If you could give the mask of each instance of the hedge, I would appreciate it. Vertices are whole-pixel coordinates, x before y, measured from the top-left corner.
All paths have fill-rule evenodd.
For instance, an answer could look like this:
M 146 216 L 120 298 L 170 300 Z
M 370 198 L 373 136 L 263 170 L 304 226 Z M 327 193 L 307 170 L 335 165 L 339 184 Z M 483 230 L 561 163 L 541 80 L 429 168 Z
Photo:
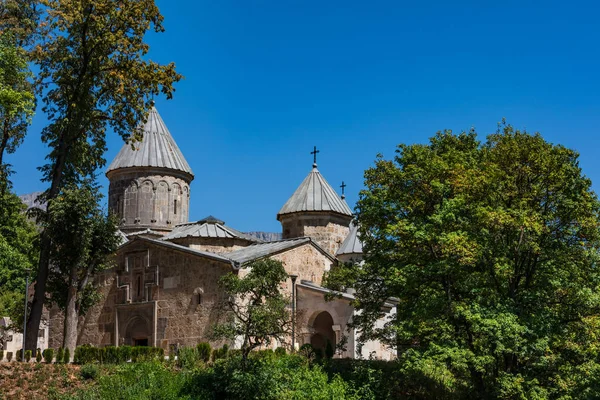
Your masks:
M 80 364 L 100 363 L 113 364 L 123 363 L 130 360 L 134 362 L 141 361 L 145 361 L 160 360 L 164 359 L 164 351 L 162 348 L 152 347 L 110 346 L 99 348 L 89 345 L 83 345 L 76 348 L 73 363 Z
M 54 357 L 54 351 L 52 348 L 48 348 L 43 351 L 42 355 L 44 359 L 44 360 L 47 364 L 51 364 Z

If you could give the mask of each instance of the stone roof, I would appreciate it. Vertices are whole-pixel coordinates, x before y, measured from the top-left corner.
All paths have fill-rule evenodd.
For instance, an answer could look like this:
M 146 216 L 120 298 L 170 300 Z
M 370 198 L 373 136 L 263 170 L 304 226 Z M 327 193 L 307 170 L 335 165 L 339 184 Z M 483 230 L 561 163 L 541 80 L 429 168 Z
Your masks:
M 241 249 L 226 253 L 222 253 L 222 256 L 229 258 L 233 261 L 241 264 L 279 253 L 307 243 L 311 243 L 330 259 L 331 257 L 326 251 L 322 249 L 313 241 L 308 237 L 303 237 L 299 238 L 289 239 L 278 241 L 255 244 Z
M 141 141 L 133 143 L 133 149 L 131 143 L 125 143 L 108 168 L 107 173 L 111 171 L 124 168 L 141 167 L 149 167 L 162 168 L 179 171 L 189 174 L 191 179 L 193 179 L 193 173 L 191 169 L 159 114 L 155 107 L 151 108 L 146 123 L 139 127 L 143 133 L 143 137 Z
M 253 242 L 261 242 L 260 240 L 252 236 L 243 233 L 225 225 L 225 222 L 212 216 L 209 216 L 201 220 L 194 222 L 179 224 L 175 226 L 171 232 L 161 238 L 161 240 L 168 240 L 192 237 L 195 238 L 218 238 L 241 239 Z
M 358 227 L 352 223 L 350 226 L 350 229 L 348 235 L 336 253 L 336 255 L 353 254 L 362 254 L 363 250 L 362 247 L 362 243 L 358 235 Z
M 323 211 L 332 212 L 348 216 L 352 216 L 352 212 L 345 201 L 341 198 L 327 182 L 317 169 L 315 163 L 312 170 L 280 210 L 277 216 L 279 220 L 281 215 L 300 212 L 316 211 L 319 212 Z
M 127 242 L 121 245 L 118 250 L 131 246 L 139 242 L 144 242 L 156 245 L 162 247 L 183 252 L 197 256 L 210 259 L 228 264 L 237 269 L 237 266 L 231 259 L 224 257 L 218 254 L 199 250 L 169 242 L 141 236 L 135 236 Z

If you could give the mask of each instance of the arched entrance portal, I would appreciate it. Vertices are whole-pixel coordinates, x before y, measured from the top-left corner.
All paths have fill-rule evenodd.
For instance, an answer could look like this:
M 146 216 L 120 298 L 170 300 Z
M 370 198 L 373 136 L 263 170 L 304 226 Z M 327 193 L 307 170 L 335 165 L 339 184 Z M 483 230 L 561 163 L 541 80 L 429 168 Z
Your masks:
M 313 330 L 314 332 L 310 339 L 311 345 L 316 349 L 320 349 L 325 355 L 325 350 L 329 341 L 334 349 L 335 348 L 336 342 L 336 336 L 333 327 L 333 318 L 328 312 L 324 311 L 317 315 L 312 325 Z
M 148 321 L 144 318 L 140 317 L 133 317 L 127 325 L 125 337 L 127 342 L 128 342 L 135 346 L 150 346 L 150 325 Z

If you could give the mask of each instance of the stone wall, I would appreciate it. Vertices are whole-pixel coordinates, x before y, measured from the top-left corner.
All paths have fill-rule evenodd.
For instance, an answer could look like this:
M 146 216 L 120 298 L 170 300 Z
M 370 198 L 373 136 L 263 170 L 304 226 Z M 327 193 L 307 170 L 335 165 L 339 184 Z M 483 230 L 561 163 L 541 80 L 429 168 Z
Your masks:
M 234 251 L 253 244 L 254 243 L 247 240 L 232 238 L 204 238 L 191 237 L 187 238 L 181 238 L 168 240 L 171 242 L 197 250 L 202 251 L 216 253 L 224 253 Z
M 282 262 L 288 274 L 293 274 L 298 275 L 297 282 L 301 280 L 309 280 L 319 285 L 321 284 L 325 272 L 330 270 L 333 263 L 332 259 L 328 257 L 318 250 L 311 244 L 308 243 L 273 256 L 271 258 Z M 287 281 L 284 287 L 287 293 L 291 293 L 291 281 Z
M 349 225 L 352 218 L 353 217 L 327 213 L 308 212 L 304 213 L 289 214 L 281 216 L 281 220 L 283 235 L 283 239 L 302 237 L 310 237 L 332 255 L 336 253 L 347 236 L 349 232 Z
M 167 172 L 163 170 L 158 170 L 138 168 L 129 168 L 122 171 L 111 171 L 109 178 L 110 182 L 108 198 L 109 209 L 118 215 L 120 220 L 120 229 L 127 233 L 149 228 L 153 230 L 168 232 L 177 224 L 188 222 L 189 214 L 190 180 L 188 176 L 174 172 Z
M 109 345 L 135 344 L 134 340 L 147 334 L 149 340 L 147 345 L 155 345 L 164 348 L 167 352 L 171 345 L 193 346 L 202 341 L 209 341 L 211 326 L 220 320 L 223 295 L 218 286 L 219 277 L 232 271 L 230 263 L 224 263 L 145 243 L 131 244 L 120 251 L 118 257 L 118 266 L 96 278 L 101 294 L 101 301 L 91 308 L 81 322 L 78 344 Z M 62 340 L 58 332 L 62 332 L 62 316 L 56 309 L 50 322 L 52 327 L 51 347 L 60 347 Z M 130 276 L 142 272 L 141 282 L 150 289 L 140 297 L 137 297 L 137 281 Z M 148 254 L 141 265 L 134 263 L 131 258 L 141 254 Z M 159 278 L 158 285 L 146 284 L 152 280 L 158 265 Z M 213 346 L 220 346 L 222 342 L 213 342 Z M 126 263 L 130 264 L 127 272 Z M 117 288 L 117 280 L 121 287 Z
M 347 357 L 353 357 L 354 351 L 354 336 L 353 331 L 348 330 L 348 323 L 351 322 L 354 310 L 348 299 L 334 299 L 330 301 L 325 301 L 323 293 L 310 289 L 299 286 L 297 288 L 297 326 L 298 326 L 296 342 L 298 347 L 306 343 L 311 343 L 311 336 L 316 333 L 313 324 L 316 318 L 320 313 L 325 312 L 329 313 L 333 319 L 333 323 L 331 327 L 335 333 L 335 341 L 334 346 L 339 343 L 343 336 L 348 337 L 348 343 L 346 347 L 346 351 L 336 356 Z

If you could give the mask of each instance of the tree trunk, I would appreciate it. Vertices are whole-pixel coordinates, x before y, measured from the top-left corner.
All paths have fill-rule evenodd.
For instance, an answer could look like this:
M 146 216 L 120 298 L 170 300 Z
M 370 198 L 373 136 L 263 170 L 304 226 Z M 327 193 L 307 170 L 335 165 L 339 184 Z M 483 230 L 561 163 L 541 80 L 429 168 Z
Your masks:
M 38 333 L 43 311 L 49 268 L 50 239 L 45 231 L 41 233 L 40 248 L 40 257 L 38 267 L 38 271 L 35 286 L 34 296 L 31 305 L 31 310 L 27 324 L 27 334 L 25 340 L 25 349 L 34 351 L 37 347 Z
M 77 298 L 77 267 L 72 267 L 67 296 L 67 300 L 64 317 L 63 348 L 67 349 L 68 347 L 71 356 L 74 356 L 74 354 L 77 342 L 78 330 L 78 321 Z
M 31 311 L 27 324 L 27 335 L 25 339 L 25 348 L 34 351 L 37 347 L 37 339 L 43 311 L 44 303 L 46 299 L 46 288 L 49 272 L 51 243 L 51 239 L 44 229 L 41 234 L 40 245 L 40 254 L 34 294 L 32 302 Z M 59 155 L 52 174 L 52 183 L 46 199 L 48 209 L 50 208 L 52 200 L 57 196 L 60 191 L 60 187 L 62 180 L 62 174 L 65 163 L 67 147 L 63 139 L 59 145 Z

